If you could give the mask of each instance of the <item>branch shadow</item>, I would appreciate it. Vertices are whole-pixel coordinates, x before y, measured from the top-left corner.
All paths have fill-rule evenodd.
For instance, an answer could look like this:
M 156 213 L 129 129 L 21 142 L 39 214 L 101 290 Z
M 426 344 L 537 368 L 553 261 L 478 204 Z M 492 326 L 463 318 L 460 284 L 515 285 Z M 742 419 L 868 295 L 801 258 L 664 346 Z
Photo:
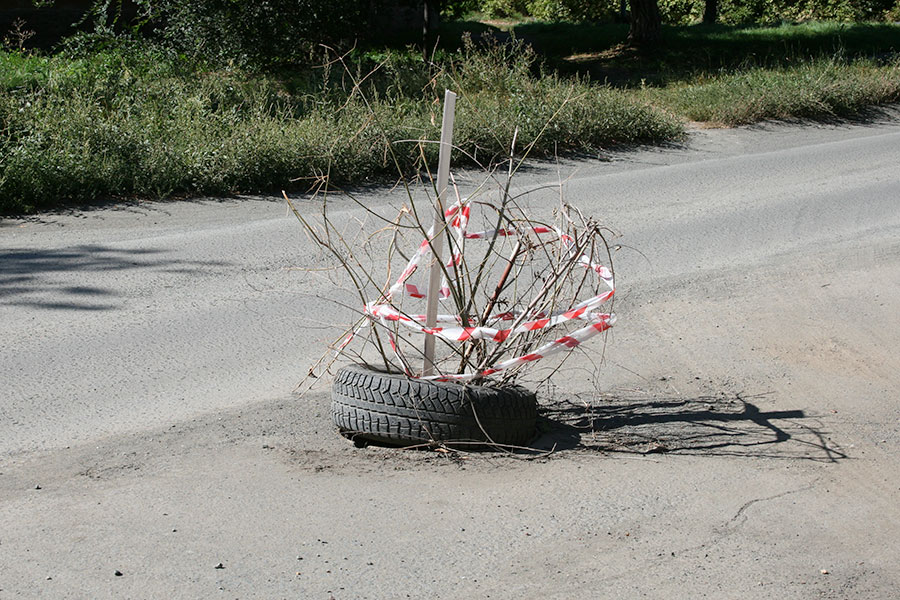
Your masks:
M 836 462 L 849 456 L 828 441 L 821 423 L 799 410 L 765 411 L 752 402 L 761 396 L 746 397 L 739 394 L 732 397 L 718 396 L 701 396 L 689 398 L 637 398 L 621 397 L 605 398 L 602 403 L 588 403 L 571 399 L 555 400 L 542 406 L 539 426 L 540 436 L 531 446 L 537 450 L 577 450 L 639 454 L 669 453 L 757 458 L 801 459 L 822 462 Z
M 124 249 L 92 244 L 55 249 L 40 249 L 32 248 L 0 250 L 0 305 L 53 310 L 103 311 L 118 308 L 123 294 L 117 290 L 92 284 L 91 278 L 99 273 L 122 272 L 137 269 L 151 269 L 168 274 L 195 274 L 213 267 L 228 266 L 224 261 L 188 261 L 164 257 L 167 250 L 150 248 Z M 83 282 L 73 284 L 68 274 L 83 274 Z

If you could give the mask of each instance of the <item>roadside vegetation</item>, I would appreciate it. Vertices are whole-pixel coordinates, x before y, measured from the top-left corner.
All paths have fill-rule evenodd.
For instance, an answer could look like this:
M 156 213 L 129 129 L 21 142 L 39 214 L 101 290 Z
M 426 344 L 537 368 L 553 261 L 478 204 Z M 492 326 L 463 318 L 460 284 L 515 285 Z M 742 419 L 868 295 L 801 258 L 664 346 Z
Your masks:
M 665 86 L 644 89 L 641 97 L 654 106 L 664 106 L 684 119 L 716 126 L 732 126 L 753 123 L 769 119 L 822 119 L 858 116 L 872 105 L 900 102 L 900 63 L 895 59 L 886 65 L 873 60 L 836 57 L 804 61 L 789 67 L 758 67 L 710 76 L 700 76 Z
M 530 147 L 533 156 L 587 151 L 616 144 L 652 143 L 679 137 L 683 127 L 676 118 L 621 90 L 548 74 L 534 75 L 534 53 L 518 46 L 496 45 L 486 49 L 469 48 L 435 66 L 412 53 L 381 52 L 377 57 L 361 56 L 301 74 L 255 73 L 242 69 L 206 70 L 160 51 L 125 47 L 109 49 L 83 57 L 0 54 L 0 119 L 4 133 L 0 163 L 0 204 L 5 212 L 28 211 L 59 204 L 62 199 L 86 201 L 115 196 L 203 195 L 266 191 L 308 186 L 326 174 L 332 183 L 358 183 L 415 171 L 423 159 L 416 141 L 439 139 L 441 106 L 433 101 L 448 87 L 461 94 L 455 136 L 461 151 L 453 164 L 489 164 L 506 150 L 517 127 L 520 148 Z M 424 159 L 435 165 L 437 146 L 424 145 Z
M 768 119 L 813 118 L 859 115 L 874 105 L 900 101 L 900 26 L 886 23 L 823 23 L 759 25 L 666 25 L 658 48 L 634 48 L 623 43 L 629 26 L 615 23 L 541 22 L 529 17 L 499 23 L 474 20 L 448 21 L 430 42 L 426 53 L 401 41 L 349 45 L 284 44 L 282 55 L 252 53 L 254 39 L 244 43 L 248 50 L 229 56 L 225 46 L 200 43 L 218 27 L 217 22 L 203 22 L 209 31 L 189 27 L 196 3 L 168 1 L 186 12 L 173 35 L 193 32 L 192 46 L 178 45 L 164 35 L 144 36 L 137 30 L 117 30 L 110 23 L 42 51 L 27 48 L 19 34 L 0 51 L 0 214 L 30 212 L 67 203 L 122 197 L 165 197 L 270 192 L 285 188 L 303 189 L 327 176 L 332 183 L 353 184 L 390 178 L 435 162 L 436 147 L 414 142 L 439 138 L 440 99 L 445 86 L 461 93 L 455 137 L 461 149 L 453 164 L 488 164 L 504 154 L 518 126 L 518 148 L 529 148 L 532 156 L 594 152 L 615 145 L 662 143 L 682 138 L 687 120 L 727 126 Z M 248 32 L 229 32 L 236 40 Z

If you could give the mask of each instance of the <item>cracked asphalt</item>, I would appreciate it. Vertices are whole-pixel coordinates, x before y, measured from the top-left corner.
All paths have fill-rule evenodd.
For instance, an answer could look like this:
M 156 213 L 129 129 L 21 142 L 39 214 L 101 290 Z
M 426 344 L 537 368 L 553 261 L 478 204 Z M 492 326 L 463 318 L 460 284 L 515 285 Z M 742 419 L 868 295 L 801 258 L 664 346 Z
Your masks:
M 302 398 L 291 391 L 349 314 L 334 304 L 347 298 L 282 203 L 272 198 L 128 203 L 0 221 L 0 600 L 7 598 L 581 598 L 896 598 L 900 583 L 900 352 L 900 120 L 891 108 L 881 121 L 819 125 L 771 124 L 751 128 L 694 131 L 685 146 L 615 152 L 598 159 L 534 165 L 519 176 L 520 190 L 565 178 L 565 197 L 618 232 L 616 328 L 539 391 L 543 417 L 533 455 L 354 448 L 331 427 L 327 377 Z M 375 211 L 399 205 L 394 191 L 361 190 L 360 194 Z M 364 216 L 350 202 L 335 198 L 334 212 L 349 223 Z M 533 197 L 535 211 L 558 192 Z

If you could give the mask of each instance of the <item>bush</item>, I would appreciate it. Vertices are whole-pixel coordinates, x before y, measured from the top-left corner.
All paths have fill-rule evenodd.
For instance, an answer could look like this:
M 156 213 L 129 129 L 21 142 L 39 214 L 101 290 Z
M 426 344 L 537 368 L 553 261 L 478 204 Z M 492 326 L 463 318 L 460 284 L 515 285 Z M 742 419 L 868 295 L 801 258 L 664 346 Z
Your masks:
M 155 19 L 160 23 L 164 38 L 174 47 L 219 63 L 231 62 L 257 65 L 307 62 L 310 54 L 319 43 L 339 45 L 351 35 L 369 30 L 362 26 L 368 14 L 369 2 L 365 0 L 341 0 L 333 2 L 322 2 L 318 0 L 261 0 L 257 1 L 213 0 L 163 0 L 156 5 Z
M 618 12 L 618 3 L 614 0 L 531 0 L 528 4 L 528 13 L 539 20 L 548 21 L 595 22 L 609 20 Z
M 784 0 L 721 0 L 719 8 L 720 21 L 726 24 L 769 24 L 787 21 L 825 20 L 849 22 L 854 21 L 881 20 L 890 10 L 897 0 L 802 0 L 798 1 Z
M 659 8 L 663 22 L 672 25 L 688 25 L 698 21 L 702 18 L 703 6 L 704 2 L 696 0 L 659 0 Z
M 897 0 L 893 6 L 889 9 L 885 11 L 884 19 L 888 21 L 896 22 L 900 21 L 900 0 Z
M 847 22 L 892 19 L 900 19 L 900 0 L 719 0 L 718 11 L 719 21 L 724 24 L 773 24 L 785 21 L 793 22 L 813 20 L 825 20 Z M 443 13 L 457 18 L 466 13 L 480 11 L 492 17 L 529 16 L 542 21 L 590 22 L 609 21 L 617 15 L 620 7 L 619 0 L 459 0 L 448 4 Z M 687 25 L 701 21 L 705 4 L 704 0 L 657 0 L 663 22 L 673 25 Z
M 481 9 L 485 15 L 494 18 L 514 17 L 525 15 L 528 13 L 526 0 L 482 0 L 481 5 Z
M 449 0 L 442 3 L 440 11 L 441 15 L 446 19 L 458 19 L 472 13 L 480 11 L 481 7 L 481 0 Z
M 389 37 L 421 33 L 421 6 L 417 0 L 258 0 L 135 0 L 124 4 L 119 0 L 95 0 L 87 18 L 94 22 L 96 32 L 107 38 L 125 33 L 146 35 L 163 42 L 170 48 L 215 65 L 263 66 L 307 64 L 322 44 L 340 50 L 345 50 L 356 44 Z

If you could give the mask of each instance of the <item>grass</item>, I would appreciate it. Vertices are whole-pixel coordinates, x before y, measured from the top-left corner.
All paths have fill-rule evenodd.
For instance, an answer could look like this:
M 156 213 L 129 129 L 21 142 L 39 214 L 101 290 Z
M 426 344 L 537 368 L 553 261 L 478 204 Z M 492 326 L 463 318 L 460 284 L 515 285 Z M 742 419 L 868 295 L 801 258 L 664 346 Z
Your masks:
M 112 197 L 170 197 L 277 191 L 328 174 L 334 182 L 353 183 L 390 178 L 420 168 L 422 157 L 416 144 L 397 140 L 438 139 L 442 90 L 447 86 L 461 93 L 455 138 L 463 150 L 453 164 L 487 163 L 504 154 L 517 126 L 520 149 L 530 144 L 533 156 L 587 152 L 618 144 L 657 143 L 682 137 L 685 120 L 732 126 L 772 118 L 817 118 L 854 115 L 875 104 L 900 101 L 900 26 L 815 24 L 762 28 L 697 26 L 664 28 L 665 42 L 660 50 L 639 52 L 622 46 L 623 27 L 532 23 L 510 26 L 514 33 L 534 44 L 541 58 L 518 46 L 459 44 L 463 32 L 493 30 L 482 24 L 457 23 L 447 26 L 435 64 L 425 64 L 415 50 L 380 49 L 354 53 L 344 65 L 332 63 L 318 69 L 273 73 L 209 67 L 144 44 L 123 43 L 76 54 L 62 52 L 46 56 L 0 51 L 0 213 L 18 213 Z M 424 157 L 434 165 L 436 146 L 425 145 Z
M 895 60 L 886 66 L 870 60 L 848 61 L 836 58 L 810 61 L 791 68 L 757 68 L 644 90 L 644 97 L 655 105 L 668 107 L 673 112 L 689 120 L 727 126 L 747 124 L 767 119 L 794 119 L 856 116 L 868 106 L 900 102 L 900 61 Z
M 204 71 L 171 57 L 150 52 L 111 51 L 77 59 L 0 54 L 0 211 L 14 213 L 117 196 L 157 197 L 272 191 L 328 173 L 332 181 L 354 183 L 397 175 L 397 167 L 408 173 L 419 167 L 420 151 L 415 143 L 393 143 L 399 140 L 434 140 L 439 138 L 440 107 L 432 101 L 448 86 L 461 93 L 455 139 L 465 152 L 454 159 L 457 166 L 471 161 L 467 154 L 484 163 L 505 152 L 517 126 L 520 149 L 532 144 L 533 156 L 550 156 L 554 151 L 581 152 L 615 144 L 656 142 L 678 137 L 683 129 L 676 119 L 618 90 L 552 76 L 537 77 L 532 74 L 533 58 L 528 51 L 499 45 L 477 51 L 471 47 L 444 69 L 436 70 L 410 54 L 384 53 L 378 59 L 304 73 L 259 75 L 240 71 Z M 436 148 L 427 144 L 423 154 L 434 165 Z M 358 89 L 352 79 L 365 76 L 376 68 Z
M 809 23 L 772 26 L 663 26 L 663 41 L 658 47 L 638 50 L 623 45 L 629 26 L 620 24 L 548 23 L 532 21 L 504 25 L 502 34 L 512 35 L 533 45 L 541 54 L 548 68 L 562 74 L 598 82 L 627 91 L 630 96 L 685 120 L 727 126 L 745 124 L 767 119 L 823 119 L 861 115 L 871 106 L 900 101 L 900 25 L 885 23 Z

